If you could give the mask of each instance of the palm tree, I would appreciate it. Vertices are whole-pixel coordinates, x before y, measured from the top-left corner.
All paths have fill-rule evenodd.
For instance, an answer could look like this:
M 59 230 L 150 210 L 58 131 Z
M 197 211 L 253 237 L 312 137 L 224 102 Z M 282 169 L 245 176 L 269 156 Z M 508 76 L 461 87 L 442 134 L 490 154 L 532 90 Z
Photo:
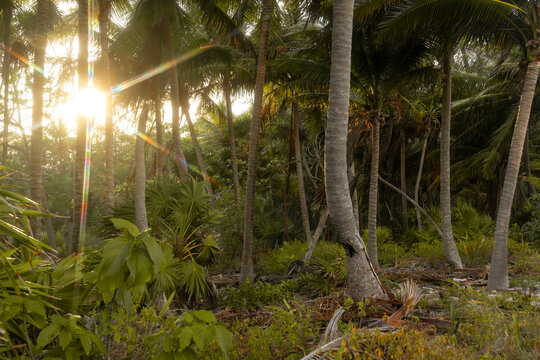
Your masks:
M 136 140 L 135 153 L 135 169 L 136 173 L 135 178 L 135 214 L 136 224 L 140 231 L 148 230 L 148 224 L 145 200 L 146 175 L 145 156 L 145 141 L 142 136 L 146 133 L 146 124 L 148 116 L 148 102 L 144 100 L 138 124 L 138 135 Z
M 33 93 L 32 122 L 30 180 L 30 191 L 31 197 L 36 203 L 41 203 L 42 197 L 42 141 L 43 101 L 44 74 L 38 70 L 34 70 Z M 43 69 L 45 60 L 45 51 L 47 43 L 47 28 L 48 22 L 49 0 L 38 0 L 34 37 L 34 45 L 35 49 L 34 58 L 34 62 L 39 68 Z M 32 233 L 35 238 L 40 239 L 42 223 L 40 217 L 34 217 L 31 222 Z
M 351 297 L 355 300 L 365 297 L 385 298 L 386 296 L 375 271 L 369 260 L 366 250 L 355 223 L 348 183 L 346 158 L 347 152 L 346 142 L 347 138 L 351 62 L 352 35 L 353 0 L 335 0 L 333 7 L 333 18 L 331 64 L 329 95 L 328 114 L 326 129 L 325 170 L 327 200 L 330 216 L 338 232 L 341 241 L 346 249 L 347 257 L 348 281 Z
M 70 244 L 66 245 L 66 252 L 75 254 L 79 252 L 79 239 L 82 231 L 81 227 L 83 220 L 81 216 L 83 213 L 83 196 L 85 155 L 87 136 L 86 128 L 87 124 L 86 114 L 78 114 L 77 119 L 77 135 L 75 149 L 74 176 L 73 177 L 73 210 L 71 239 Z M 88 0 L 78 0 L 79 7 L 78 10 L 78 36 L 79 44 L 78 67 L 78 90 L 81 91 L 87 88 L 88 84 Z
M 248 172 L 246 182 L 246 192 L 244 216 L 244 228 L 243 245 L 242 264 L 240 278 L 240 282 L 248 280 L 252 281 L 254 277 L 253 266 L 253 219 L 257 158 L 258 146 L 261 120 L 262 102 L 264 87 L 266 54 L 268 45 L 268 35 L 273 5 L 273 0 L 264 0 L 261 18 L 260 41 L 257 62 L 255 88 L 252 116 L 250 131 L 250 137 L 248 161 Z
M 10 54 L 4 50 L 4 53 L 2 69 L 2 78 L 4 86 L 4 109 L 3 116 L 4 118 L 2 164 L 5 165 L 6 163 L 8 151 L 9 119 L 8 103 L 9 93 L 9 81 L 10 59 Z M 12 17 L 12 11 L 13 5 L 11 0 L 2 1 L 3 21 L 3 42 L 4 48 L 9 48 L 10 46 L 11 23 Z
M 114 143 L 112 109 L 112 95 L 110 91 L 111 85 L 111 81 L 109 51 L 109 25 L 111 9 L 111 0 L 98 0 L 99 6 L 99 25 L 103 82 L 103 87 L 105 90 L 105 140 L 106 181 L 105 192 L 107 215 L 113 215 L 111 213 L 115 203 L 114 192 Z
M 511 144 L 504 181 L 497 213 L 494 244 L 487 287 L 489 289 L 507 289 L 509 285 L 507 247 L 510 218 L 521 161 L 524 144 L 527 136 L 527 132 L 540 66 L 540 43 L 536 29 L 530 33 L 530 41 L 523 35 L 531 29 L 531 24 L 534 30 L 540 25 L 538 19 L 540 15 L 540 4 L 536 1 L 522 1 L 520 11 L 515 18 L 513 24 L 522 25 L 521 29 L 516 26 L 514 30 L 527 57 L 527 65 L 519 105 L 519 109 Z

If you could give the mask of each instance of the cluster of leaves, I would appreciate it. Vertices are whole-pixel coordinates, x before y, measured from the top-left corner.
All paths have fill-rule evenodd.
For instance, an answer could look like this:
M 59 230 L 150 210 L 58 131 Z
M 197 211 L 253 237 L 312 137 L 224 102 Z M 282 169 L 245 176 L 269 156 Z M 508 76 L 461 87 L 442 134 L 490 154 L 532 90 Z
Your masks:
M 523 224 L 522 228 L 524 237 L 526 239 L 533 244 L 540 247 L 540 194 L 532 195 L 529 200 L 531 208 L 532 209 L 530 218 L 527 222 Z
M 222 299 L 222 305 L 235 309 L 254 309 L 269 305 L 281 303 L 283 300 L 288 301 L 294 298 L 294 292 L 299 289 L 298 283 L 294 281 L 283 282 L 280 284 L 274 285 L 266 283 L 260 282 L 253 284 L 246 282 L 242 283 L 238 288 L 230 288 L 226 289 Z

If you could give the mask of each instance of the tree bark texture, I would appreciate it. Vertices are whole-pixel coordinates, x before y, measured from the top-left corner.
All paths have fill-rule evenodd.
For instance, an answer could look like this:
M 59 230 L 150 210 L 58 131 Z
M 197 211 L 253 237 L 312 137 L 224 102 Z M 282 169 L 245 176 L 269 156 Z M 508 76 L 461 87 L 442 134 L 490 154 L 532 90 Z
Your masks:
M 377 272 L 379 269 L 378 263 L 377 240 L 377 223 L 378 201 L 378 183 L 380 136 L 380 123 L 377 115 L 372 121 L 371 153 L 370 181 L 368 211 L 368 250 L 369 258 L 375 269 Z
M 146 126 L 148 115 L 148 105 L 145 101 L 143 105 L 138 124 L 138 135 L 136 139 L 135 152 L 135 212 L 136 224 L 140 231 L 144 231 L 148 229 L 148 224 L 145 200 L 146 173 L 145 158 L 145 145 L 146 141 L 140 136 L 146 134 Z
M 3 135 L 2 164 L 6 165 L 8 153 L 8 147 L 9 125 L 10 124 L 8 103 L 9 97 L 9 83 L 11 56 L 8 52 L 4 50 L 2 70 L 2 79 L 4 86 L 4 105 L 3 118 L 4 122 Z M 10 35 L 12 15 L 12 6 L 11 1 L 5 1 L 5 4 L 3 12 L 3 43 L 6 48 L 10 48 Z
M 43 112 L 43 102 L 44 74 L 34 69 L 33 84 L 32 130 L 31 141 L 31 152 L 30 157 L 31 161 L 30 172 L 30 197 L 39 204 L 42 200 L 42 154 Z M 45 59 L 45 51 L 47 43 L 47 32 L 49 0 L 38 0 L 37 17 L 34 32 L 35 38 L 34 63 L 43 70 Z M 40 217 L 31 217 L 31 228 L 33 236 L 39 240 L 41 237 L 42 221 Z
M 447 49 L 444 53 L 442 63 L 444 75 L 442 109 L 440 156 L 440 201 L 444 251 L 446 259 L 452 267 L 459 269 L 463 268 L 463 266 L 453 236 L 451 216 L 451 195 L 450 172 L 450 150 L 451 108 L 452 75 L 451 71 L 453 60 L 453 54 L 451 49 Z
M 252 111 L 252 117 L 250 129 L 250 137 L 248 161 L 248 172 L 246 182 L 246 192 L 244 216 L 244 227 L 243 250 L 240 281 L 254 280 L 253 261 L 253 218 L 256 176 L 258 145 L 259 141 L 262 110 L 262 102 L 264 87 L 266 57 L 268 45 L 268 36 L 273 6 L 273 0 L 265 0 L 263 6 L 261 17 L 260 44 L 257 61 L 254 101 Z
M 339 239 L 345 248 L 347 256 L 348 284 L 351 297 L 356 301 L 364 297 L 383 298 L 387 297 L 381 285 L 377 275 L 370 262 L 363 242 L 356 226 L 353 212 L 347 173 L 347 140 L 352 39 L 352 27 L 354 0 L 335 0 L 333 7 L 333 18 L 331 64 L 328 112 L 326 128 L 325 167 L 326 196 L 330 217 L 338 233 Z
M 156 177 L 163 177 L 164 163 L 164 154 L 162 150 L 163 146 L 164 146 L 163 141 L 163 126 L 161 108 L 162 104 L 158 94 L 156 95 L 155 104 L 155 112 L 156 120 L 155 118 L 156 128 L 156 141 L 159 147 L 155 149 L 156 163 Z
M 523 149 L 532 107 L 540 66 L 540 61 L 534 61 L 529 63 L 521 95 L 519 109 L 511 144 L 507 167 L 497 214 L 494 244 L 487 287 L 489 289 L 507 289 L 509 285 L 508 270 L 508 251 L 507 247 L 510 218 L 515 191 L 517 184 Z

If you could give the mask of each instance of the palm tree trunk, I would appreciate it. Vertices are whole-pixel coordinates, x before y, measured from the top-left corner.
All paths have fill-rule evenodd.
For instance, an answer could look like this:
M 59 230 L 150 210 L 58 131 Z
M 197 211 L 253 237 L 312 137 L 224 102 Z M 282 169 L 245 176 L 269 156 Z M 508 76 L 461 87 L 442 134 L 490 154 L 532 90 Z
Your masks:
M 8 152 L 9 119 L 9 113 L 8 102 L 9 96 L 10 54 L 4 50 L 4 53 L 2 69 L 2 79 L 4 86 L 4 105 L 3 118 L 4 122 L 3 137 L 3 151 L 2 164 L 5 165 L 7 160 Z M 3 43 L 6 49 L 10 47 L 10 35 L 12 15 L 12 6 L 11 1 L 6 1 L 3 11 L 3 24 L 4 36 Z
M 32 122 L 30 180 L 30 194 L 32 199 L 38 203 L 42 202 L 42 143 L 43 99 L 44 75 L 37 70 L 34 70 L 33 93 Z M 37 66 L 43 69 L 45 60 L 45 51 L 47 43 L 46 31 L 48 22 L 48 16 L 49 0 L 39 0 L 38 3 L 34 42 L 35 50 L 34 61 Z M 31 227 L 33 236 L 40 240 L 41 236 L 42 221 L 40 217 L 31 217 Z
M 539 60 L 529 63 L 521 95 L 520 104 L 509 154 L 507 167 L 497 215 L 493 250 L 487 288 L 490 289 L 507 289 L 509 285 L 508 270 L 508 261 L 507 246 L 510 218 L 514 196 L 518 178 L 522 154 L 531 112 L 532 103 L 534 98 L 540 64 Z
M 406 141 L 405 134 L 402 130 L 401 134 L 400 159 L 400 182 L 401 190 L 406 194 Z M 401 200 L 402 198 L 402 220 L 403 228 L 404 232 L 408 230 L 407 204 L 406 198 L 402 195 Z
M 141 136 L 137 136 L 136 140 L 135 153 L 135 214 L 136 224 L 140 231 L 148 230 L 148 224 L 145 201 L 146 172 L 145 163 L 145 141 Z M 148 104 L 145 102 L 142 109 L 138 124 L 138 134 L 142 135 L 146 133 L 146 126 L 148 115 Z
M 234 195 L 236 208 L 238 207 L 239 197 L 239 188 L 240 190 L 238 171 L 237 159 L 234 128 L 231 97 L 230 82 L 229 77 L 225 77 L 223 85 L 223 89 L 226 102 L 227 117 L 227 121 L 228 127 L 231 158 L 233 174 Z
M 75 150 L 74 177 L 73 184 L 74 193 L 73 204 L 73 225 L 70 245 L 68 253 L 78 253 L 80 244 L 79 238 L 82 230 L 81 225 L 84 219 L 81 218 L 83 202 L 83 191 L 85 152 L 87 135 L 86 131 L 87 123 L 87 119 L 84 114 L 79 114 L 77 118 L 77 136 Z M 79 0 L 78 29 L 79 45 L 78 68 L 78 86 L 79 92 L 87 87 L 88 77 L 88 0 Z
M 350 83 L 351 54 L 352 42 L 352 24 L 354 0 L 335 0 L 333 7 L 333 19 L 331 65 L 328 112 L 326 127 L 325 168 L 325 176 L 327 200 L 330 215 L 338 233 L 340 240 L 345 248 L 347 256 L 348 284 L 351 297 L 357 302 L 363 297 L 386 298 L 387 296 L 367 255 L 366 250 L 355 223 L 348 183 L 347 168 L 347 137 Z
M 156 177 L 162 177 L 164 168 L 164 161 L 162 147 L 163 149 L 163 125 L 161 116 L 161 102 L 159 96 L 160 95 L 156 95 L 155 103 L 156 129 L 156 141 L 159 147 L 155 150 L 156 162 Z
M 377 248 L 377 235 L 376 237 L 377 223 L 378 197 L 378 181 L 379 159 L 380 131 L 380 124 L 378 115 L 372 121 L 371 157 L 370 184 L 368 210 L 368 250 L 369 258 L 375 270 L 379 271 Z
M 181 102 L 183 113 L 186 118 L 190 134 L 193 144 L 194 150 L 201 173 L 205 182 L 207 192 L 210 196 L 210 200 L 213 208 L 216 208 L 216 204 L 213 191 L 212 186 L 210 179 L 206 170 L 206 166 L 203 158 L 202 153 L 190 115 L 189 110 L 189 103 L 186 98 L 182 98 Z
M 273 0 L 264 0 L 263 8 L 261 16 L 260 45 L 258 53 L 254 97 L 252 112 L 252 117 L 250 131 L 250 139 L 248 161 L 248 172 L 246 182 L 246 194 L 244 216 L 244 232 L 242 262 L 240 280 L 242 282 L 247 280 L 252 281 L 254 277 L 253 264 L 253 218 L 257 161 L 258 146 L 262 113 L 262 101 L 264 88 L 265 70 L 265 65 L 268 43 L 268 35 L 273 5 Z
M 444 76 L 442 107 L 441 135 L 440 156 L 440 200 L 442 224 L 444 253 L 447 260 L 454 268 L 462 269 L 463 267 L 454 239 L 452 229 L 451 214 L 450 159 L 450 140 L 451 118 L 451 92 L 452 88 L 451 75 L 451 71 L 453 60 L 453 51 L 449 48 L 445 50 L 442 61 Z
M 360 230 L 360 219 L 359 210 L 358 193 L 356 189 L 356 185 L 354 186 L 354 190 L 352 193 L 352 199 L 353 211 L 356 225 L 359 230 Z M 351 159 L 351 163 L 348 167 L 348 174 L 349 182 L 352 181 L 355 175 L 355 170 L 354 159 Z
M 179 114 L 180 100 L 177 67 L 173 66 L 169 71 L 170 82 L 171 86 L 172 125 L 173 154 L 180 178 L 184 180 L 188 172 L 187 165 L 180 141 L 180 118 Z M 165 42 L 165 48 L 169 62 L 175 59 L 175 53 L 173 44 L 169 19 L 166 15 L 162 22 L 162 29 Z
M 105 153 L 106 183 L 105 187 L 106 209 L 106 215 L 111 216 L 115 204 L 114 191 L 114 140 L 112 110 L 112 95 L 110 90 L 111 86 L 110 62 L 109 55 L 109 39 L 108 34 L 111 5 L 111 1 L 107 0 L 99 0 L 99 25 L 100 37 L 101 53 L 103 65 L 103 84 L 105 91 Z
M 425 155 L 429 138 L 431 128 L 428 128 L 424 141 L 422 148 L 420 162 L 416 181 L 415 186 L 414 199 L 417 204 L 419 204 L 419 191 L 421 179 L 423 171 L 423 167 L 425 159 Z M 422 219 L 419 207 L 415 206 L 418 228 L 421 232 L 423 228 Z
M 299 200 L 300 204 L 302 222 L 304 234 L 308 244 L 312 244 L 313 240 L 311 233 L 309 221 L 309 214 L 306 199 L 304 184 L 302 164 L 301 155 L 301 150 L 299 132 L 299 117 L 298 106 L 295 102 L 292 105 L 293 126 L 294 144 L 295 156 L 296 172 L 298 183 Z

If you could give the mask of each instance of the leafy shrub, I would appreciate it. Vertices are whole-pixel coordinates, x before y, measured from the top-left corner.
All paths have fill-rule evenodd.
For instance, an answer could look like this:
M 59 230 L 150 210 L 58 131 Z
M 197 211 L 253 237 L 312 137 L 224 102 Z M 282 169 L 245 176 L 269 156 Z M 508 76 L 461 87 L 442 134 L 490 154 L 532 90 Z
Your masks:
M 524 238 L 536 246 L 540 246 L 540 194 L 535 194 L 528 200 L 532 207 L 530 220 L 522 225 L 522 229 Z
M 318 327 L 311 319 L 310 311 L 299 307 L 294 309 L 289 307 L 285 310 L 277 307 L 272 307 L 272 316 L 269 323 L 261 325 L 257 323 L 255 319 L 248 319 L 234 324 L 232 330 L 234 337 L 234 346 L 231 352 L 232 358 L 236 359 L 257 360 L 261 360 L 298 359 L 302 358 L 308 347 L 310 342 L 317 339 L 318 335 Z
M 286 242 L 279 248 L 274 250 L 270 250 L 257 261 L 257 271 L 263 274 L 286 274 L 292 261 L 303 259 L 308 245 L 306 242 L 294 241 L 290 242 Z
M 319 294 L 326 295 L 331 293 L 338 287 L 345 285 L 347 280 L 346 254 L 344 249 L 340 244 L 325 242 L 318 242 L 315 248 L 313 256 L 310 265 L 311 271 L 302 276 L 302 283 L 305 288 Z
M 246 282 L 242 283 L 238 288 L 230 288 L 226 289 L 222 299 L 222 305 L 230 307 L 234 309 L 255 309 L 264 306 L 281 303 L 284 300 L 291 300 L 294 296 L 294 292 L 298 290 L 298 284 L 294 281 L 284 282 L 280 284 L 276 285 L 260 282 L 253 284 Z

